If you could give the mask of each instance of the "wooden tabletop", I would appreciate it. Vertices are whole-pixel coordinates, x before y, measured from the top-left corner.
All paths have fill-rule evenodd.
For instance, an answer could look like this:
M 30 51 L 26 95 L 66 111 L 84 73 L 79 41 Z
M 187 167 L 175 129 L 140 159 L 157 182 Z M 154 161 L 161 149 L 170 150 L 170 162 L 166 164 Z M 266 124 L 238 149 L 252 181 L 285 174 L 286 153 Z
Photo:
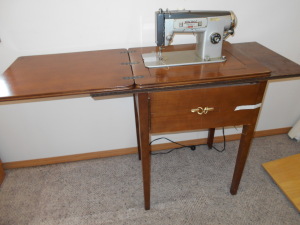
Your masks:
M 157 47 L 133 48 L 129 50 L 131 61 L 138 63 L 133 65 L 133 74 L 139 78 L 135 80 L 136 84 L 136 88 L 146 88 L 163 86 L 186 85 L 198 84 L 223 83 L 239 82 L 280 79 L 300 76 L 300 66 L 288 59 L 261 45 L 255 42 L 232 44 L 225 42 L 223 48 L 223 54 L 227 57 L 227 62 L 219 63 L 206 64 L 183 66 L 160 68 L 146 68 L 143 63 L 142 54 L 158 51 Z M 162 51 L 178 51 L 195 49 L 195 45 L 186 45 L 168 46 Z
M 246 43 L 242 43 L 232 44 L 232 47 L 241 52 L 243 52 L 250 57 L 252 57 L 271 71 L 271 76 L 267 78 L 268 80 L 281 79 L 287 78 L 298 77 L 300 76 L 300 65 L 290 60 L 271 50 L 256 42 L 250 42 Z
M 129 58 L 126 49 L 117 49 L 113 50 L 107 50 L 71 53 L 44 55 L 19 57 L 0 77 L 0 101 L 5 101 L 25 99 L 82 94 L 89 94 L 92 92 L 106 92 L 120 90 L 128 90 L 133 88 L 134 82 L 132 79 L 125 79 L 132 76 L 132 72 L 129 64 Z
M 47 97 L 75 95 L 78 94 L 90 94 L 93 96 L 121 94 L 181 88 L 193 88 L 197 86 L 234 83 L 252 82 L 260 80 L 267 80 L 287 78 L 300 76 L 300 66 L 278 54 L 255 42 L 234 44 L 230 44 L 225 41 L 223 53 L 227 58 L 227 62 L 199 65 L 171 67 L 170 68 L 150 69 L 145 67 L 142 59 L 141 54 L 148 52 L 155 51 L 155 47 L 129 49 L 129 57 L 126 49 L 107 50 L 83 52 L 45 55 L 19 57 L 0 77 L 0 101 L 6 101 L 26 99 L 33 99 Z M 177 51 L 194 49 L 196 45 L 180 45 L 167 47 L 166 51 L 176 50 Z M 129 62 L 139 63 L 130 66 Z M 137 79 L 131 79 L 133 75 Z

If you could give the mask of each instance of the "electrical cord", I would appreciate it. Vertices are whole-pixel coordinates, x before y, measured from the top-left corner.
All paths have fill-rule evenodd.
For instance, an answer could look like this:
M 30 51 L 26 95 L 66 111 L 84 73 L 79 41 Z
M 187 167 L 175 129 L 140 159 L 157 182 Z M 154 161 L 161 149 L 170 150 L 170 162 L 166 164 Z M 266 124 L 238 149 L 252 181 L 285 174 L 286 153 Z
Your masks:
M 154 142 L 162 139 L 168 140 L 170 142 L 178 145 L 182 147 L 174 148 L 166 152 L 162 152 L 154 153 L 151 152 L 151 156 L 152 155 L 167 154 L 177 149 L 180 149 L 186 147 L 190 148 L 192 151 L 196 150 L 196 146 L 200 146 L 198 145 L 189 145 L 191 146 L 184 145 L 169 139 L 170 138 L 162 137 L 159 138 L 157 138 L 151 141 L 149 145 L 150 145 Z
M 226 141 L 224 127 L 222 128 L 223 138 L 223 149 L 218 149 L 214 146 L 212 146 L 212 148 L 221 153 L 222 152 L 226 149 Z
M 184 145 L 182 144 L 169 139 L 169 138 L 164 137 L 160 137 L 153 140 L 148 144 L 151 145 L 152 145 L 153 142 L 163 139 L 168 140 L 170 142 L 178 145 L 182 147 L 174 148 L 166 152 L 161 152 L 155 153 L 151 152 L 151 155 L 155 155 L 166 154 L 170 153 L 175 150 L 178 149 L 180 149 L 186 147 L 191 149 L 189 150 L 195 151 L 197 146 L 203 145 L 204 144 L 196 145 Z M 224 127 L 222 128 L 223 138 L 223 149 L 219 149 L 214 146 L 212 146 L 213 149 L 221 153 L 221 152 L 225 151 L 226 147 L 226 141 Z

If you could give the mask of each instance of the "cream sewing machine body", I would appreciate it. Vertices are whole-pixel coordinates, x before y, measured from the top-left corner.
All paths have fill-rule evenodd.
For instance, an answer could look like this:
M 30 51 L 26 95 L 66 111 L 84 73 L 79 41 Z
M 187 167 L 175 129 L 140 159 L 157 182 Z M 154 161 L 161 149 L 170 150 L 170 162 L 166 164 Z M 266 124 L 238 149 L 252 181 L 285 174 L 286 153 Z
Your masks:
M 222 45 L 224 40 L 229 36 L 234 34 L 234 28 L 236 27 L 237 19 L 234 13 L 230 11 L 194 11 L 186 10 L 168 11 L 170 10 L 163 11 L 161 9 L 155 13 L 156 19 L 156 43 L 159 48 L 158 52 L 143 54 L 142 56 L 146 67 L 152 68 L 159 67 L 163 67 L 198 64 L 222 62 L 226 61 L 226 58 L 222 54 Z M 191 51 L 183 51 L 163 52 L 164 46 L 170 45 L 176 33 L 191 33 L 196 35 L 196 49 Z

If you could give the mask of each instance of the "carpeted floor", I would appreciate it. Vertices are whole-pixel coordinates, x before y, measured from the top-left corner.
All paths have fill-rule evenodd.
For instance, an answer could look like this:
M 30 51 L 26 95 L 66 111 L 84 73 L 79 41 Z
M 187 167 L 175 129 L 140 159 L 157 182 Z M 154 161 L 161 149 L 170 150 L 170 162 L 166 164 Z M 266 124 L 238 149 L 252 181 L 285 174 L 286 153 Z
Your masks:
M 254 140 L 237 196 L 232 196 L 229 191 L 237 149 L 238 141 L 228 142 L 225 152 L 219 153 L 213 150 L 207 150 L 206 146 L 197 147 L 196 151 L 191 151 L 187 149 L 176 150 L 169 154 L 152 156 L 152 187 L 151 210 L 146 212 L 143 207 L 143 198 L 140 162 L 135 155 L 131 155 L 38 167 L 9 170 L 5 181 L 0 189 L 0 225 L 92 225 L 96 224 L 115 225 L 123 224 L 134 225 L 155 224 L 169 225 L 196 224 L 194 225 L 239 224 L 272 225 L 277 224 L 296 225 L 300 224 L 300 215 L 264 170 L 261 165 L 262 163 L 295 154 L 300 153 L 300 143 L 290 140 L 286 134 L 268 137 L 258 138 Z

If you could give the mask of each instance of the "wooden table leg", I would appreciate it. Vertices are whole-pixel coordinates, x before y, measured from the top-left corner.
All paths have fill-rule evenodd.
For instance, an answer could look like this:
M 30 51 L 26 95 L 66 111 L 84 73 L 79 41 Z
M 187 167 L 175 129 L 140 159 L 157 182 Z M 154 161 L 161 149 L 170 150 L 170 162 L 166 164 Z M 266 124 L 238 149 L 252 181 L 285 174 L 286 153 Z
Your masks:
M 148 93 L 139 93 L 137 96 L 138 111 L 139 119 L 139 129 L 140 147 L 141 153 L 142 169 L 143 177 L 144 195 L 144 199 L 145 209 L 148 210 L 150 209 L 150 181 L 151 165 L 151 161 L 150 140 L 150 136 L 149 131 L 150 127 L 149 120 L 150 113 L 149 110 L 149 104 Z
M 138 151 L 138 156 L 139 160 L 141 160 L 141 156 L 140 143 L 139 126 L 139 122 L 138 107 L 137 98 L 136 94 L 133 94 L 134 102 L 135 119 L 136 127 L 137 143 L 138 147 L 137 145 Z
M 0 161 L 0 185 L 1 185 L 5 177 L 5 172 L 3 168 L 1 160 Z
M 208 134 L 207 143 L 209 149 L 212 149 L 214 137 L 215 132 L 215 128 L 209 128 Z
M 248 155 L 250 147 L 254 133 L 255 125 L 244 125 L 241 137 L 238 153 L 237 155 L 235 168 L 232 181 L 230 192 L 234 196 L 237 192 L 239 185 L 243 172 Z

